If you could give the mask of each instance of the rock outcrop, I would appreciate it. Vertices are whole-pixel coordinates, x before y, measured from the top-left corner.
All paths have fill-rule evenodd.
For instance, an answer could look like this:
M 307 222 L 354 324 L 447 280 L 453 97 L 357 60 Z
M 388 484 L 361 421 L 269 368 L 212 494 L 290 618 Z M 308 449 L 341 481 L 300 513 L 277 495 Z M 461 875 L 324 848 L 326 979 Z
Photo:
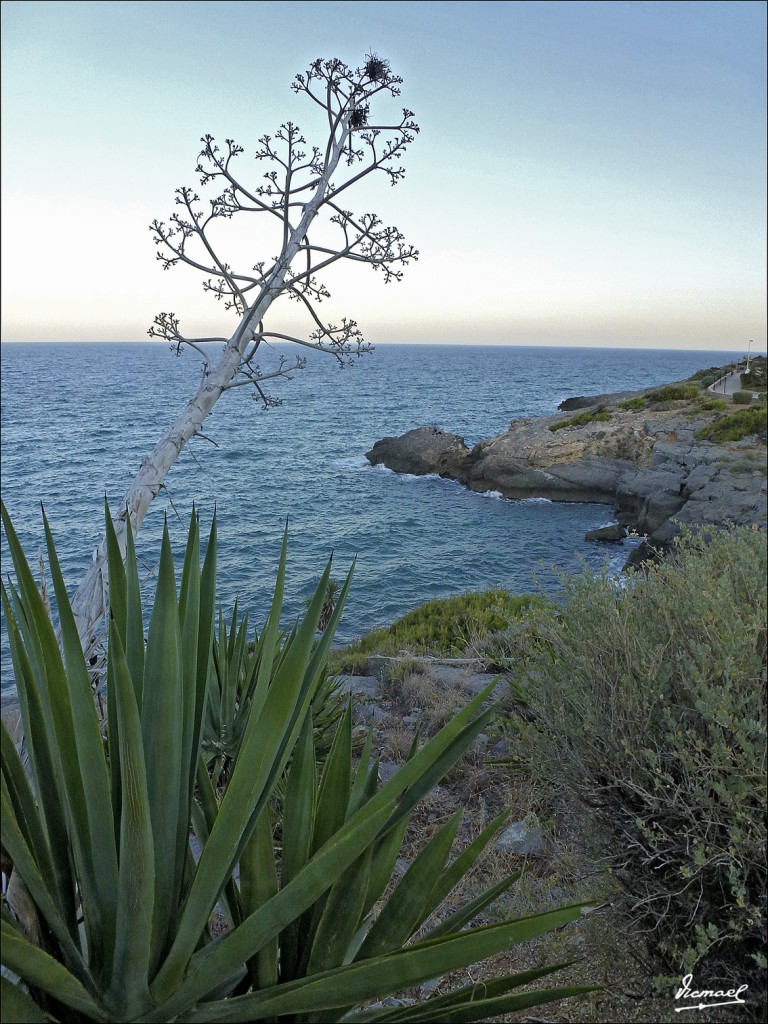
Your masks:
M 382 464 L 395 472 L 422 475 L 432 474 L 449 475 L 452 467 L 463 459 L 469 452 L 463 438 L 434 427 L 425 426 L 410 431 L 399 437 L 386 437 L 376 443 L 366 456 L 373 465 Z
M 625 527 L 618 523 L 613 525 L 596 529 L 586 532 L 584 536 L 585 540 L 615 543 L 620 543 L 626 538 L 627 534 Z
M 766 523 L 765 443 L 753 438 L 724 446 L 697 440 L 696 433 L 718 414 L 683 401 L 639 410 L 621 408 L 619 404 L 635 392 L 601 396 L 587 408 L 607 415 L 574 425 L 567 414 L 513 421 L 506 431 L 469 449 L 462 438 L 430 426 L 377 442 L 367 456 L 370 462 L 383 465 L 395 471 L 418 474 L 435 473 L 461 482 L 474 491 L 497 491 L 509 498 L 544 497 L 551 500 L 605 503 L 614 506 L 619 525 L 645 535 L 652 547 L 666 547 L 683 526 Z

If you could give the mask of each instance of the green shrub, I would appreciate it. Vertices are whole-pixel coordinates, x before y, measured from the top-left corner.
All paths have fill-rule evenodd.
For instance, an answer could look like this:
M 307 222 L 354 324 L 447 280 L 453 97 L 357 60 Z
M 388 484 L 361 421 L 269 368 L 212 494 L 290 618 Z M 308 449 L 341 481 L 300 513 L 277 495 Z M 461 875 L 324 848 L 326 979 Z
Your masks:
M 767 407 L 752 406 L 752 408 L 740 410 L 732 414 L 718 418 L 715 422 L 697 432 L 696 438 L 718 444 L 738 441 L 752 435 L 764 436 L 768 428 Z
M 700 383 L 702 388 L 707 388 L 711 386 L 718 378 L 714 375 L 707 374 L 700 378 Z
M 722 470 L 731 474 L 752 474 L 756 473 L 765 476 L 767 471 L 765 457 L 753 456 L 754 457 L 747 456 L 742 458 L 718 460 L 717 465 Z
M 727 409 L 727 402 L 722 399 L 709 399 L 701 403 L 701 409 L 707 411 L 721 411 Z
M 450 855 L 461 811 L 435 831 L 392 891 L 389 885 L 413 808 L 463 755 L 498 708 L 483 709 L 493 683 L 411 756 L 379 790 L 370 732 L 357 769 L 352 760 L 351 704 L 346 710 L 320 777 L 316 771 L 312 708 L 350 577 L 322 636 L 316 641 L 331 565 L 326 568 L 305 616 L 280 647 L 278 641 L 286 556 L 284 540 L 271 612 L 263 631 L 254 693 L 225 793 L 218 803 L 202 758 L 200 739 L 214 624 L 216 545 L 214 525 L 201 572 L 197 520 L 191 523 L 178 598 L 169 536 L 165 530 L 146 644 L 131 529 L 124 568 L 107 511 L 110 594 L 106 745 L 103 740 L 84 657 L 47 522 L 48 556 L 60 621 L 63 656 L 45 605 L 3 505 L 2 514 L 18 584 L 2 594 L 29 760 L 30 776 L 2 723 L 2 871 L 11 873 L 2 912 L 2 1021 L 110 1022 L 340 1020 L 361 1004 L 467 966 L 579 917 L 579 905 L 478 928 L 464 927 L 520 876 L 511 874 L 437 924 L 433 915 L 507 818 L 501 814 L 452 862 Z M 409 1008 L 409 1020 L 483 1019 L 588 990 L 588 986 L 513 993 L 516 988 L 558 969 L 545 967 L 436 996 Z M 280 821 L 273 822 L 272 797 L 287 770 Z M 218 906 L 226 922 L 216 939 L 209 926 Z M 189 849 L 193 829 L 201 852 L 197 862 Z
M 696 371 L 689 379 L 692 381 L 698 380 L 703 383 L 704 378 L 710 378 L 710 384 L 721 377 L 725 371 L 726 368 L 720 367 L 710 367 Z
M 740 377 L 742 386 L 746 388 L 765 390 L 768 382 L 766 368 L 766 357 L 755 357 L 750 364 L 750 371 L 741 373 Z
M 374 655 L 395 656 L 405 652 L 409 655 L 425 655 L 448 657 L 462 653 L 473 637 L 504 628 L 509 622 L 519 616 L 540 599 L 534 595 L 514 596 L 504 589 L 470 592 L 452 597 L 430 601 L 407 613 L 389 626 L 373 631 L 342 649 L 332 651 L 329 660 L 329 668 L 331 672 L 355 674 L 363 672 L 367 661 Z
M 620 855 L 639 914 L 655 929 L 674 975 L 692 970 L 700 960 L 703 976 L 738 979 L 759 986 L 759 965 L 766 921 L 766 590 L 766 536 L 754 529 L 715 534 L 708 545 L 688 536 L 674 554 L 644 573 L 633 574 L 622 589 L 606 574 L 566 578 L 560 604 L 533 609 L 528 622 L 516 624 L 507 636 L 495 637 L 496 658 L 506 638 L 505 662 L 517 696 L 520 717 L 511 725 L 512 742 L 526 729 L 524 751 L 559 785 L 572 787 L 591 802 L 605 806 L 622 838 Z
M 646 397 L 648 401 L 653 403 L 689 400 L 696 398 L 700 393 L 700 388 L 693 384 L 681 384 L 679 385 L 669 385 L 649 393 Z
M 734 404 L 743 405 L 751 405 L 753 398 L 751 391 L 738 391 L 733 393 L 732 400 Z
M 619 408 L 627 410 L 639 410 L 647 407 L 648 403 L 646 396 L 637 396 L 633 398 L 622 402 L 618 404 Z
M 549 430 L 553 432 L 570 427 L 582 426 L 594 422 L 607 421 L 611 419 L 611 413 L 602 404 L 596 407 L 588 409 L 581 413 L 567 420 L 558 422 L 549 426 Z

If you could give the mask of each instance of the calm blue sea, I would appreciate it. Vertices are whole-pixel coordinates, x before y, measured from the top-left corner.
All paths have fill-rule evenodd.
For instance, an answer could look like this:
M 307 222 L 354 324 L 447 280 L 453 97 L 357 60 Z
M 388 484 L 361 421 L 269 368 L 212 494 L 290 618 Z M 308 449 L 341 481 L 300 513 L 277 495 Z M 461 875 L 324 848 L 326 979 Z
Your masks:
M 215 506 L 219 513 L 219 598 L 226 609 L 237 598 L 259 626 L 267 610 L 284 521 L 288 517 L 290 534 L 287 616 L 297 615 L 331 552 L 340 577 L 356 557 L 355 579 L 339 636 L 344 641 L 391 620 L 428 599 L 491 586 L 530 591 L 534 572 L 541 587 L 555 590 L 558 571 L 578 572 L 583 560 L 596 567 L 606 558 L 606 547 L 583 541 L 584 532 L 613 520 L 607 506 L 507 500 L 469 492 L 453 481 L 402 476 L 368 465 L 363 455 L 377 439 L 431 423 L 464 436 L 469 444 L 502 432 L 513 418 L 551 413 L 568 396 L 641 388 L 683 378 L 699 368 L 728 362 L 732 353 L 611 349 L 388 345 L 341 370 L 331 357 L 309 353 L 307 368 L 271 388 L 285 403 L 265 413 L 243 387 L 221 398 L 204 430 L 213 443 L 197 438 L 183 452 L 145 520 L 137 542 L 148 575 L 157 561 L 163 519 L 168 517 L 179 558 L 193 501 L 207 531 Z M 141 460 L 194 391 L 201 361 L 193 351 L 177 358 L 162 344 L 7 344 L 2 346 L 2 495 L 31 560 L 43 542 L 39 503 L 44 503 L 57 543 L 65 577 L 73 590 L 85 570 L 102 531 L 104 493 L 116 507 Z M 2 687 L 12 686 L 12 672 L 3 635 Z M 626 545 L 610 553 L 618 568 L 628 553 Z M 2 570 L 11 569 L 3 536 Z M 296 350 L 286 345 L 275 351 L 292 358 Z

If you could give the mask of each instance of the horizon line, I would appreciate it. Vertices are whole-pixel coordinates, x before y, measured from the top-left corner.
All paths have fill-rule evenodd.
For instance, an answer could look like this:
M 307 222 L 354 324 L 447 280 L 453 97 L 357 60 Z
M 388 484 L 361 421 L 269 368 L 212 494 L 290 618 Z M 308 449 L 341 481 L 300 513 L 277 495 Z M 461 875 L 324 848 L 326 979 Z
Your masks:
M 493 342 L 431 341 L 379 341 L 371 344 L 372 349 L 379 347 L 419 347 L 484 348 L 507 348 L 588 350 L 599 349 L 634 351 L 683 352 L 705 352 L 735 354 L 742 353 L 746 356 L 746 350 L 750 344 L 749 340 L 735 348 L 723 342 L 723 347 L 695 348 L 690 346 L 678 347 L 674 345 L 662 346 L 655 344 L 644 345 L 632 344 L 617 344 L 609 342 L 594 342 L 590 344 L 556 343 Z M 38 340 L 0 339 L 1 345 L 143 345 L 159 347 L 158 342 L 146 339 L 126 340 L 114 340 L 88 339 L 74 340 L 52 339 Z M 289 341 L 269 342 L 272 347 L 287 347 L 295 343 Z M 761 355 L 768 355 L 768 350 L 760 349 L 749 352 L 750 358 Z

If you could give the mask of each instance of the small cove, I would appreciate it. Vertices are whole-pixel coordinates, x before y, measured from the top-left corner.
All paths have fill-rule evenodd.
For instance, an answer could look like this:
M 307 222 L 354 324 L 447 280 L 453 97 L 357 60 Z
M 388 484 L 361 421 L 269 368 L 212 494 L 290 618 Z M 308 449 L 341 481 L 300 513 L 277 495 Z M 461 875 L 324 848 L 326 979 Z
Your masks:
M 467 491 L 449 480 L 398 476 L 367 464 L 363 454 L 381 437 L 431 423 L 464 436 L 468 445 L 501 432 L 513 418 L 551 413 L 567 396 L 646 387 L 682 378 L 699 368 L 729 361 L 729 353 L 655 350 L 388 345 L 341 371 L 331 357 L 311 354 L 306 368 L 275 388 L 284 405 L 264 413 L 243 388 L 221 398 L 205 428 L 218 447 L 198 438 L 183 452 L 141 528 L 137 548 L 149 571 L 156 562 L 164 518 L 168 518 L 178 558 L 193 502 L 207 531 L 215 507 L 219 517 L 219 598 L 226 610 L 237 597 L 259 625 L 268 607 L 282 529 L 288 518 L 290 538 L 286 618 L 297 615 L 332 551 L 338 576 L 357 558 L 354 584 L 338 636 L 344 641 L 391 620 L 424 601 L 462 591 L 503 586 L 518 594 L 539 585 L 550 591 L 557 587 L 557 572 L 578 572 L 583 562 L 597 568 L 607 556 L 618 570 L 629 552 L 628 545 L 610 548 L 582 540 L 585 532 L 612 521 L 610 506 L 503 500 Z M 101 534 L 104 494 L 115 507 L 143 457 L 195 388 L 200 361 L 193 352 L 176 359 L 162 344 L 7 344 L 2 346 L 2 493 L 29 558 L 35 560 L 43 539 L 39 505 L 45 504 L 70 589 L 76 585 Z M 10 658 L 3 638 L 2 688 L 13 685 Z M 2 568 L 10 571 L 3 538 Z

